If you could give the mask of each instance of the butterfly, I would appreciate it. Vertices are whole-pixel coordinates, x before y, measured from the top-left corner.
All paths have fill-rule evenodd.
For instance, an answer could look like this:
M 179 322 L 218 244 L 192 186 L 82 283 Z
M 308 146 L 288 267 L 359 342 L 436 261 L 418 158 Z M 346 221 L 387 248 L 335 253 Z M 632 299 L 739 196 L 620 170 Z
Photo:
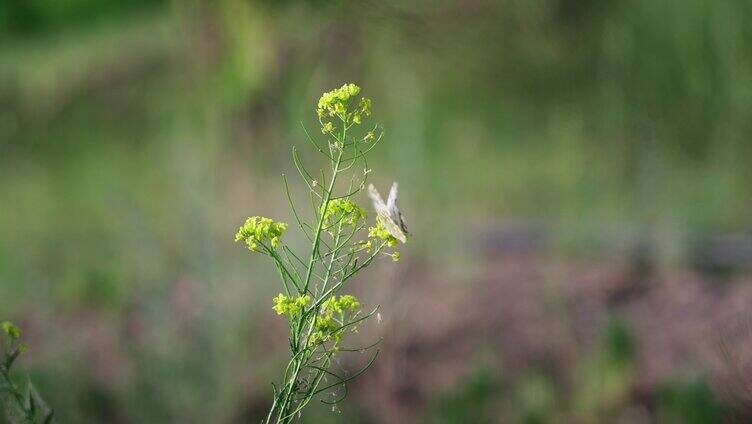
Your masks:
M 369 185 L 368 190 L 369 197 L 371 198 L 378 217 L 388 232 L 394 237 L 403 243 L 406 243 L 408 232 L 400 211 L 397 206 L 398 185 L 395 181 L 391 187 L 386 204 L 372 183 Z

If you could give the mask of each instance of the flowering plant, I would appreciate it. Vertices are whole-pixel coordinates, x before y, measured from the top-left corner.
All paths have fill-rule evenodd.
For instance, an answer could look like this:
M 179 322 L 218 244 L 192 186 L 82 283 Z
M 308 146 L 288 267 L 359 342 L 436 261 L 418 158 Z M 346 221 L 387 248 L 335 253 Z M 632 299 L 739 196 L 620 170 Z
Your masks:
M 3 408 L 7 421 L 11 423 L 34 423 L 41 422 L 46 424 L 53 422 L 53 413 L 31 383 L 27 382 L 24 390 L 17 384 L 11 376 L 11 370 L 18 357 L 27 350 L 27 346 L 21 342 L 22 330 L 11 322 L 5 321 L 0 324 L 0 336 L 3 340 L 3 357 L 0 363 L 0 398 L 3 402 Z
M 351 294 L 340 294 L 354 276 L 367 267 L 380 255 L 387 255 L 398 261 L 397 241 L 377 218 L 369 229 L 366 211 L 355 203 L 354 198 L 365 186 L 370 170 L 366 159 L 367 153 L 378 144 L 384 134 L 375 126 L 369 130 L 359 130 L 365 119 L 371 116 L 371 99 L 358 97 L 361 88 L 354 84 L 345 84 L 340 88 L 324 93 L 318 103 L 316 110 L 325 143 L 319 143 L 306 131 L 307 138 L 316 151 L 326 158 L 330 166 L 327 171 L 321 170 L 319 179 L 313 177 L 301 161 L 295 148 L 292 155 L 296 168 L 309 190 L 314 209 L 311 221 L 301 218 L 290 194 L 288 183 L 284 177 L 285 192 L 298 227 L 311 244 L 307 259 L 303 259 L 282 241 L 288 225 L 268 218 L 250 217 L 238 230 L 235 240 L 244 243 L 251 251 L 269 256 L 278 270 L 284 292 L 273 298 L 273 310 L 289 322 L 291 357 L 279 385 L 273 384 L 274 398 L 266 423 L 289 423 L 299 416 L 312 399 L 322 392 L 334 392 L 334 398 L 320 400 L 334 406 L 346 396 L 346 384 L 373 364 L 379 351 L 374 352 L 365 367 L 350 376 L 340 375 L 332 369 L 333 358 L 343 351 L 364 352 L 374 347 L 349 348 L 342 345 L 348 334 L 357 331 L 357 326 L 377 312 L 378 306 L 365 313 L 359 300 Z M 346 173 L 350 175 L 346 190 L 338 189 L 337 182 L 342 180 Z

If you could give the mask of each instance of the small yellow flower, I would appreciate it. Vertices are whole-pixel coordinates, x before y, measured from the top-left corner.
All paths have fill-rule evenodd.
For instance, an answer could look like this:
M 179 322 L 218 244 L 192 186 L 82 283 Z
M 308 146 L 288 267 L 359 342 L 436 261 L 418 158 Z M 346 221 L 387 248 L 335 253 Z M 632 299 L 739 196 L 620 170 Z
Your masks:
M 247 219 L 243 226 L 240 227 L 235 237 L 235 241 L 241 241 L 245 242 L 249 249 L 254 252 L 259 251 L 259 244 L 269 244 L 273 250 L 277 248 L 281 245 L 281 238 L 287 228 L 287 224 L 274 221 L 268 218 L 255 216 Z
M 20 338 L 22 334 L 22 330 L 18 327 L 9 321 L 6 321 L 1 323 L 0 326 L 5 333 L 13 340 L 16 340 Z
M 377 239 L 386 242 L 387 246 L 394 247 L 398 245 L 398 240 L 393 236 L 389 232 L 384 225 L 381 220 L 377 216 L 376 223 L 376 227 L 369 227 L 369 238 Z
M 371 110 L 371 100 L 367 98 L 361 98 L 360 102 L 353 109 L 350 104 L 351 100 L 359 94 L 361 89 L 356 84 L 345 84 L 340 88 L 324 93 L 320 99 L 317 106 L 316 111 L 319 118 L 330 117 L 337 117 L 346 122 L 352 122 L 359 125 L 362 121 L 362 117 L 370 116 Z M 326 134 L 329 128 L 325 124 L 321 131 Z
M 281 293 L 273 299 L 274 306 L 272 308 L 279 315 L 288 315 L 290 319 L 299 316 L 302 312 L 311 302 L 311 297 L 308 295 L 300 296 L 294 299 Z
M 323 213 L 326 223 L 330 225 L 333 223 L 341 222 L 342 224 L 355 225 L 361 220 L 365 220 L 367 216 L 365 210 L 350 200 L 344 199 L 334 199 L 329 202 L 326 209 Z

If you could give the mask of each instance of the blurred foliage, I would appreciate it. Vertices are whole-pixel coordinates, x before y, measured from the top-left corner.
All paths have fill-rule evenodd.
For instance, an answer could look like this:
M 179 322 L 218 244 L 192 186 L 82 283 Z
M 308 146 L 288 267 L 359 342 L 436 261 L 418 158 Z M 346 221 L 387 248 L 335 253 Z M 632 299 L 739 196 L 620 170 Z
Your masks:
M 266 405 L 247 405 L 276 366 L 267 341 L 258 341 L 267 324 L 248 316 L 267 311 L 274 275 L 232 247 L 233 228 L 248 209 L 271 215 L 285 202 L 264 190 L 285 168 L 290 145 L 304 142 L 299 123 L 312 123 L 316 94 L 352 79 L 373 93 L 388 134 L 386 148 L 373 152 L 384 170 L 380 187 L 395 179 L 401 183 L 406 220 L 415 236 L 416 257 L 426 257 L 436 264 L 474 254 L 474 236 L 502 218 L 538 219 L 554 223 L 562 239 L 591 248 L 589 233 L 644 234 L 664 238 L 681 257 L 682 239 L 695 232 L 745 230 L 752 205 L 752 144 L 747 139 L 752 129 L 752 3 L 746 0 L 626 1 L 520 0 L 476 1 L 245 1 L 6 0 L 0 4 L 0 309 L 39 336 L 32 373 L 65 422 L 231 421 L 256 418 Z M 578 386 L 572 401 L 584 419 L 614 415 L 629 397 L 633 355 L 630 338 L 614 323 L 603 347 L 576 367 Z M 533 372 L 515 391 L 523 422 L 546 422 L 556 414 L 532 411 L 563 400 L 549 401 L 551 386 L 562 392 L 560 381 Z M 666 414 L 688 420 L 684 410 L 712 423 L 719 409 L 700 385 L 669 388 L 662 402 Z M 450 422 L 464 411 L 483 411 L 496 386 L 481 376 L 448 400 L 439 416 Z M 267 359 L 250 365 L 248 358 Z
M 543 373 L 537 373 L 523 378 L 517 385 L 517 390 L 519 394 L 515 400 L 515 405 L 519 405 L 519 409 L 518 416 L 516 421 L 525 424 L 542 424 L 554 421 L 554 417 L 557 410 L 557 391 L 555 386 L 547 375 Z
M 659 415 L 661 422 L 695 424 L 704 423 L 725 422 L 728 417 L 724 407 L 710 389 L 703 379 L 682 381 L 674 381 L 667 385 L 659 395 Z
M 632 336 L 624 323 L 613 317 L 605 329 L 602 347 L 593 354 L 582 359 L 576 372 L 573 397 L 574 406 L 579 422 L 599 422 L 616 420 L 629 404 L 632 393 L 634 365 L 634 349 Z
M 73 0 L 62 2 L 51 0 L 6 0 L 0 4 L 0 34 L 8 36 L 51 36 L 56 31 L 63 30 L 78 25 L 91 25 L 99 21 L 117 18 L 125 12 L 163 5 L 164 0 L 138 0 L 134 1 L 116 0 L 95 1 L 89 0 Z
M 562 422 L 595 423 L 608 422 L 642 422 L 652 416 L 660 422 L 675 423 L 709 423 L 724 422 L 727 411 L 708 386 L 704 378 L 679 378 L 668 382 L 658 389 L 654 399 L 646 405 L 644 397 L 640 397 L 635 372 L 635 340 L 625 321 L 613 315 L 602 331 L 600 343 L 582 351 L 576 367 L 564 370 L 564 374 L 551 369 L 530 370 L 514 379 L 498 379 L 498 370 L 482 366 L 469 374 L 463 382 L 448 392 L 435 396 L 431 422 L 454 423 L 478 423 L 509 422 L 535 424 Z
M 435 411 L 430 422 L 449 424 L 458 423 L 488 423 L 495 422 L 491 409 L 495 396 L 499 390 L 499 382 L 495 380 L 493 369 L 480 368 L 467 378 L 462 387 L 458 387 L 454 392 L 441 395 L 435 402 Z

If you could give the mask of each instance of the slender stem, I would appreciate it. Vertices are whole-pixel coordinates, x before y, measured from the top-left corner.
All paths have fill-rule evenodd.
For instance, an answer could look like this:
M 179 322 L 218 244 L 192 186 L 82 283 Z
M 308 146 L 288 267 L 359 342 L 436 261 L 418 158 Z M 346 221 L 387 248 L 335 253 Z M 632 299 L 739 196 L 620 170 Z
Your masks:
M 321 235 L 325 220 L 324 215 L 331 199 L 343 154 L 343 149 L 338 149 L 336 157 L 332 162 L 332 175 L 327 189 L 323 194 L 321 206 L 318 212 L 317 226 L 311 248 L 311 252 L 301 293 L 308 293 L 310 282 L 313 273 L 313 269 L 316 262 L 320 257 Z M 298 360 L 294 360 L 292 373 L 283 390 L 281 402 L 277 416 L 277 423 L 287 422 L 295 413 L 289 414 L 296 384 L 305 359 L 301 356 Z M 308 324 L 308 333 L 306 337 L 302 338 L 301 330 L 306 326 L 307 314 L 302 314 L 294 328 L 291 346 L 293 353 L 305 351 L 306 346 L 301 349 L 301 344 L 305 343 L 310 335 L 314 325 L 315 314 Z M 345 121 L 340 139 L 335 137 L 336 141 L 343 143 L 346 137 L 348 127 Z M 323 283 L 325 288 L 330 276 L 331 266 L 327 269 L 327 273 Z M 337 238 L 334 244 L 336 246 L 339 239 Z
M 336 179 L 342 155 L 342 151 L 340 151 L 334 163 L 332 178 L 329 184 L 329 188 L 325 194 L 323 199 L 319 218 L 316 231 L 314 236 L 314 240 L 312 244 L 311 253 L 304 283 L 304 292 L 307 292 L 310 281 L 311 275 L 315 261 L 319 253 L 319 248 L 320 244 L 319 242 L 324 221 L 323 215 L 330 201 L 331 195 Z
M 30 421 L 33 417 L 31 416 L 32 412 L 31 410 L 27 408 L 26 403 L 22 394 L 20 393 L 18 388 L 15 384 L 10 377 L 9 373 L 9 369 L 4 365 L 0 365 L 0 374 L 4 381 L 5 387 L 11 394 L 16 403 L 19 408 L 25 415 L 26 419 Z

